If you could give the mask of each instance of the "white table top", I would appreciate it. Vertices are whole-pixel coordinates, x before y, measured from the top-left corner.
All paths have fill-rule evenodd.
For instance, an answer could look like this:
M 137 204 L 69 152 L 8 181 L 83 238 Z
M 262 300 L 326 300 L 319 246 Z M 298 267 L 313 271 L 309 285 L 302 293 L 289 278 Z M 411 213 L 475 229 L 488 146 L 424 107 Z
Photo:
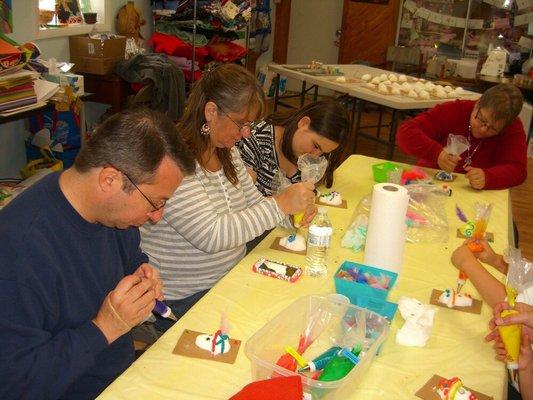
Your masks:
M 369 74 L 373 77 L 384 73 L 388 75 L 392 73 L 399 75 L 398 73 L 363 65 L 353 64 L 328 65 L 328 67 L 337 68 L 343 73 L 347 82 L 341 82 L 337 81 L 338 76 L 329 76 L 313 75 L 293 69 L 300 67 L 304 68 L 306 65 L 287 65 L 269 64 L 268 69 L 276 73 L 328 89 L 347 94 L 353 97 L 398 110 L 426 109 L 454 99 L 433 99 L 425 100 L 413 99 L 406 96 L 389 95 L 385 95 L 365 87 L 363 82 L 359 79 L 365 74 Z M 476 100 L 480 97 L 480 93 L 467 91 L 459 98 Z

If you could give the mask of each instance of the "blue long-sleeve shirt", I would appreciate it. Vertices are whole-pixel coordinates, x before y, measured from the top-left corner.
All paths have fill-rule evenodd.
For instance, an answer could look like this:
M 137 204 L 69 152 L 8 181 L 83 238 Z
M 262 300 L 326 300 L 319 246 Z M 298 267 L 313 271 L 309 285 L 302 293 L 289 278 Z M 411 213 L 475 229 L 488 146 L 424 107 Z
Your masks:
M 59 187 L 59 174 L 51 174 L 21 194 L 0 212 L 0 399 L 90 399 L 96 396 L 133 361 L 134 352 L 131 335 L 127 333 L 108 346 L 104 335 L 91 321 L 96 315 L 104 299 L 125 275 L 130 274 L 148 258 L 139 249 L 140 236 L 136 228 L 120 230 L 86 222 L 68 202 Z

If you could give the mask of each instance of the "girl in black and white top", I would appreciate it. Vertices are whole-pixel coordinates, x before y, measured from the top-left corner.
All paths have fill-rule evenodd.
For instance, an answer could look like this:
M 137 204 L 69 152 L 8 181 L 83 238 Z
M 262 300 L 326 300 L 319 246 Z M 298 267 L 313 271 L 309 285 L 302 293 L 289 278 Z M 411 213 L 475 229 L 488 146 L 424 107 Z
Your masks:
M 293 183 L 300 182 L 300 172 L 297 167 L 298 157 L 304 154 L 327 155 L 330 160 L 336 159 L 335 154 L 341 150 L 346 139 L 349 125 L 347 113 L 341 104 L 335 101 L 322 101 L 309 104 L 298 110 L 287 114 L 274 114 L 255 126 L 250 137 L 241 139 L 237 144 L 241 157 L 257 187 L 263 195 L 268 196 L 274 195 L 277 188 L 273 178 L 279 169 Z M 333 171 L 338 165 L 330 161 L 324 180 L 328 187 L 333 183 Z

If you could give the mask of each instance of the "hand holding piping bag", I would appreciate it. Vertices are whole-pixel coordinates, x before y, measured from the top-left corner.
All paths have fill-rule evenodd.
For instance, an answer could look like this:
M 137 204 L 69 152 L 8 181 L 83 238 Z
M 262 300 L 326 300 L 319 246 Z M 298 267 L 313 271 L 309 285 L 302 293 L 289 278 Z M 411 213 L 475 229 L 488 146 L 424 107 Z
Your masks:
M 304 154 L 299 157 L 297 162 L 298 168 L 301 173 L 301 178 L 302 182 L 311 181 L 314 185 L 321 180 L 328 166 L 328 162 L 326 158 L 322 156 L 318 157 L 314 156 L 310 154 Z M 298 229 L 301 225 L 301 223 L 305 213 L 299 213 L 294 215 L 294 226 Z
M 530 280 L 533 269 L 532 263 L 522 258 L 519 250 L 510 248 L 506 256 L 509 267 L 506 286 L 507 297 L 507 301 L 510 307 L 514 308 L 517 294 L 524 289 L 524 287 Z M 498 328 L 499 333 L 508 355 L 507 367 L 511 370 L 517 370 L 518 366 L 518 356 L 520 351 L 521 337 L 521 324 L 514 324 L 512 325 L 499 325 Z M 519 312 L 513 309 L 503 309 L 500 314 L 501 319 L 502 318 Z M 514 377 L 515 373 L 511 373 L 511 377 Z
M 486 231 L 492 208 L 492 203 L 488 204 L 478 203 L 476 202 L 474 207 L 476 215 L 474 225 L 474 231 L 472 237 L 474 240 L 468 242 L 467 245 L 470 250 L 474 253 L 478 253 L 484 251 L 482 244 L 478 242 L 483 239 Z M 457 280 L 457 292 L 459 293 L 468 278 L 466 274 L 462 271 L 459 271 L 459 276 Z

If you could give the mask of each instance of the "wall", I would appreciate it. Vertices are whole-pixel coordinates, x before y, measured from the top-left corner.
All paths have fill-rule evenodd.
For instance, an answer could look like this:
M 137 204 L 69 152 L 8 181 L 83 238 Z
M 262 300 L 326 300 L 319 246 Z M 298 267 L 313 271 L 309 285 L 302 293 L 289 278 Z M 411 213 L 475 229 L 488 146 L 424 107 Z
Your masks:
M 287 64 L 306 64 L 313 60 L 318 60 L 330 64 L 337 64 L 338 54 L 338 49 L 334 44 L 336 30 L 341 28 L 343 5 L 343 0 L 291 0 L 291 6 L 290 29 L 288 43 Z M 272 48 L 264 54 L 257 60 L 257 68 L 272 62 Z M 300 83 L 288 81 L 288 90 L 300 90 Z M 272 26 L 275 26 L 275 3 L 271 0 L 271 8 Z M 273 37 L 271 41 L 272 47 Z
M 33 0 L 17 0 L 12 2 L 13 6 L 13 20 L 14 32 L 8 36 L 20 43 L 29 41 L 33 41 L 37 44 L 45 58 L 49 58 L 53 57 L 59 60 L 68 60 L 69 56 L 68 37 L 53 38 L 40 40 L 34 40 L 33 16 L 28 17 L 28 10 L 32 9 L 34 3 Z M 20 120 L 6 124 L 0 125 L 0 178 L 13 177 L 18 177 L 18 171 L 26 162 L 24 145 L 25 131 L 25 121 Z M 145 17 L 147 23 L 142 29 L 142 33 L 145 38 L 149 37 L 152 28 L 152 24 L 149 1 L 143 0 L 135 0 L 136 5 Z M 111 14 L 115 16 L 122 5 L 126 3 L 126 0 L 109 0 L 111 4 Z M 94 115 L 100 114 L 103 109 L 100 105 L 88 103 L 89 114 Z

